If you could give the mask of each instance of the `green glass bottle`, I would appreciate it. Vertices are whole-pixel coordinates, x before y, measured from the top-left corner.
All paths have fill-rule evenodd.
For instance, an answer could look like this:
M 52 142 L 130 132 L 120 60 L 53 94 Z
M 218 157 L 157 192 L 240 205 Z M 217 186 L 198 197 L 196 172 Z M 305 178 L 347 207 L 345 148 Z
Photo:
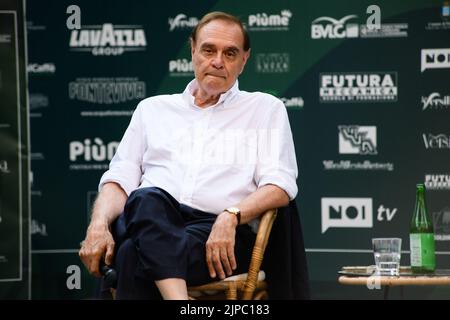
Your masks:
M 431 273 L 435 271 L 435 248 L 434 231 L 432 221 L 428 215 L 425 197 L 425 188 L 424 184 L 417 184 L 416 189 L 416 203 L 410 227 L 410 236 L 411 268 L 413 273 Z

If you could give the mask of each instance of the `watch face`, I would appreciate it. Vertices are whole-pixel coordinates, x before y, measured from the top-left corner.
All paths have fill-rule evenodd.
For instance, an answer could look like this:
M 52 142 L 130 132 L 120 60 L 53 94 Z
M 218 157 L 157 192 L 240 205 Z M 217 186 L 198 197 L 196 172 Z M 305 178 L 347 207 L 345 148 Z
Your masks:
M 233 208 L 228 208 L 227 211 L 229 211 L 235 214 L 239 213 L 240 210 L 238 208 L 232 207 Z

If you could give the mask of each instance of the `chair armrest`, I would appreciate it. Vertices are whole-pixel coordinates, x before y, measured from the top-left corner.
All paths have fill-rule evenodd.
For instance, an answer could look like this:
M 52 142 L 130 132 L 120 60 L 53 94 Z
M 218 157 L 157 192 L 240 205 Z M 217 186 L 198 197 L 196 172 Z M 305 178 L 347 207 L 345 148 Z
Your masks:
M 246 300 L 252 299 L 253 294 L 257 285 L 258 274 L 263 260 L 264 254 L 268 241 L 272 226 L 277 214 L 277 209 L 270 209 L 263 214 L 260 222 L 253 250 L 250 264 L 248 273 L 248 277 L 245 283 L 243 291 L 243 299 Z

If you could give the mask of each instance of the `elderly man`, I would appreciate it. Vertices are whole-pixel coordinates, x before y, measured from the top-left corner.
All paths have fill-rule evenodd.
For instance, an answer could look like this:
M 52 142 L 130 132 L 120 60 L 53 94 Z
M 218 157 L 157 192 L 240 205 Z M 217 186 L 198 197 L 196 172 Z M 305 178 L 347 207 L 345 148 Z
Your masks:
M 183 93 L 150 97 L 139 103 L 108 170 L 101 178 L 98 197 L 94 205 L 91 221 L 79 255 L 90 273 L 99 276 L 99 265 L 102 259 L 107 265 L 113 264 L 119 273 L 116 297 L 120 299 L 153 298 L 157 292 L 165 299 L 187 299 L 187 285 L 196 285 L 244 271 L 248 266 L 259 216 L 268 209 L 285 206 L 297 195 L 297 167 L 294 147 L 286 110 L 282 102 L 270 95 L 259 92 L 239 91 L 237 78 L 242 73 L 250 55 L 250 43 L 248 35 L 239 19 L 223 12 L 213 12 L 204 16 L 193 31 L 191 37 L 191 50 L 195 79 L 189 83 Z M 113 222 L 121 213 L 126 227 L 124 237 L 117 244 L 110 230 Z

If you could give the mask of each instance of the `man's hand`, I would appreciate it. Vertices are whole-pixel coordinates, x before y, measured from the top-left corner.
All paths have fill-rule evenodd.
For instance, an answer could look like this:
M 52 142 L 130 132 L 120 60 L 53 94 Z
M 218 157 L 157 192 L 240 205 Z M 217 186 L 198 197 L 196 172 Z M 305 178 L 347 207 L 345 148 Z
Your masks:
M 107 225 L 103 224 L 91 224 L 87 231 L 86 239 L 82 242 L 82 246 L 79 252 L 79 255 L 83 263 L 91 274 L 98 277 L 102 277 L 99 268 L 100 260 L 104 257 L 106 266 L 112 264 L 115 243 Z
M 232 276 L 232 270 L 235 270 L 237 266 L 234 252 L 235 240 L 237 221 L 237 217 L 227 212 L 222 212 L 217 218 L 213 226 L 206 244 L 206 260 L 210 275 L 213 279 L 217 274 L 221 280 L 225 278 L 225 271 L 227 276 Z

